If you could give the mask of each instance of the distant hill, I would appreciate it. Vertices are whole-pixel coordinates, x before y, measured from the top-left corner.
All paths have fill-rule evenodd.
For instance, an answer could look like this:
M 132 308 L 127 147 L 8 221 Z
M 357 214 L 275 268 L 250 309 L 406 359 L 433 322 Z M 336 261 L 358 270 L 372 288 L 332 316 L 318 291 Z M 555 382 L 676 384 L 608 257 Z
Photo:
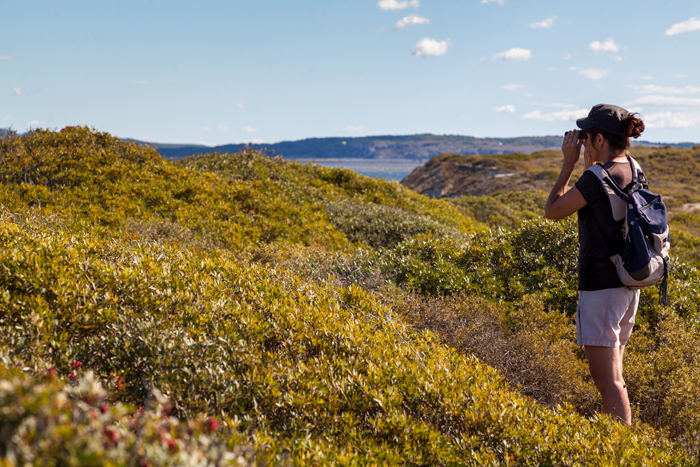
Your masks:
M 389 136 L 309 138 L 303 140 L 264 144 L 253 144 L 247 145 L 256 150 L 283 155 L 287 158 L 331 159 L 342 158 L 365 159 L 392 159 L 427 160 L 437 155 L 446 153 L 476 155 L 494 155 L 518 152 L 528 154 L 544 150 L 559 150 L 562 140 L 562 136 L 530 136 L 510 138 L 479 138 L 470 136 L 419 134 L 417 135 Z M 177 159 L 196 154 L 204 154 L 216 152 L 227 153 L 235 153 L 246 144 L 231 144 L 212 147 L 200 145 L 150 143 L 164 158 Z M 698 143 L 681 143 L 671 144 L 659 142 L 636 141 L 634 146 L 669 146 L 683 148 L 689 148 Z
M 560 151 L 543 151 L 530 154 L 514 153 L 499 156 L 487 155 L 467 155 L 445 154 L 433 158 L 425 164 L 416 168 L 399 183 L 421 194 L 434 198 L 456 198 L 462 196 L 488 196 L 499 191 L 505 193 L 515 190 L 549 190 L 558 177 L 563 156 Z M 700 193 L 697 188 L 700 177 L 700 146 L 696 145 L 689 149 L 667 145 L 656 147 L 637 145 L 629 152 L 645 169 L 651 187 L 663 195 L 667 207 L 671 210 L 681 210 L 696 209 L 696 204 L 700 206 Z M 583 164 L 579 163 L 572 176 L 572 181 L 576 181 L 583 172 Z
M 283 155 L 287 158 L 311 158 L 315 159 L 334 158 L 427 160 L 436 155 L 446 153 L 473 154 L 500 154 L 516 152 L 530 153 L 543 150 L 560 148 L 562 137 L 556 136 L 502 138 L 478 138 L 469 136 L 421 134 L 402 136 L 377 136 L 344 138 L 338 137 L 316 138 L 267 144 L 252 144 L 248 146 L 257 150 L 268 151 Z M 213 147 L 194 145 L 169 145 L 157 143 L 149 143 L 165 158 L 177 159 L 196 154 L 217 152 L 228 153 L 237 152 L 245 144 L 232 144 Z
M 456 135 L 417 134 L 417 135 L 353 137 L 310 138 L 296 141 L 287 141 L 276 143 L 252 144 L 246 146 L 254 149 L 272 154 L 279 154 L 291 159 L 337 159 L 342 158 L 365 159 L 388 159 L 427 160 L 437 155 L 446 153 L 472 155 L 494 155 L 518 152 L 528 154 L 544 150 L 559 150 L 562 142 L 562 136 L 528 136 L 508 138 L 479 138 L 470 136 Z M 128 138 L 122 140 L 152 146 L 164 157 L 170 159 L 180 159 L 191 155 L 217 152 L 224 153 L 235 153 L 247 144 L 236 143 L 212 147 L 199 144 L 179 144 L 147 142 Z M 634 141 L 635 146 L 690 148 L 698 143 L 687 142 L 671 144 L 660 142 Z M 0 137 L 7 137 L 9 130 L 0 128 Z

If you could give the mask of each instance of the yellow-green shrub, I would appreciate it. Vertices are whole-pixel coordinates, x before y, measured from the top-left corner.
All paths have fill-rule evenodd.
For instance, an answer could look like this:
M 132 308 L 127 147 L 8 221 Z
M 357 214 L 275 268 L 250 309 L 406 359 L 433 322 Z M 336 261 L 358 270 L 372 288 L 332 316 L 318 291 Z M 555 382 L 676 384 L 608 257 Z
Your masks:
M 57 132 L 36 130 L 21 138 L 0 139 L 0 202 L 13 213 L 34 207 L 47 215 L 58 215 L 71 221 L 101 228 L 104 234 L 125 229 L 137 235 L 145 231 L 162 235 L 177 234 L 169 241 L 177 241 L 184 235 L 191 245 L 225 248 L 238 251 L 264 243 L 316 245 L 331 250 L 342 250 L 348 246 L 347 238 L 329 219 L 324 207 L 333 202 L 351 202 L 366 210 L 376 206 L 400 214 L 408 225 L 426 224 L 417 229 L 424 232 L 429 224 L 441 223 L 468 234 L 483 228 L 479 223 L 462 215 L 457 208 L 444 201 L 426 199 L 395 183 L 363 177 L 348 170 L 288 163 L 250 151 L 232 155 L 213 154 L 184 159 L 175 163 L 164 160 L 152 148 L 124 142 L 107 134 L 73 126 Z M 372 237 L 392 235 L 379 229 Z M 408 228 L 404 234 L 412 234 L 415 228 Z
M 145 406 L 137 409 L 109 401 L 107 392 L 88 370 L 69 384 L 61 382 L 51 375 L 52 369 L 42 378 L 32 379 L 15 371 L 9 371 L 0 367 L 0 465 L 7 467 L 23 465 L 40 466 L 60 465 L 65 466 L 186 466 L 199 467 L 220 465 L 235 466 L 257 465 L 264 457 L 258 456 L 252 447 L 236 443 L 236 439 L 243 439 L 235 430 L 225 429 L 215 419 L 202 416 L 182 422 L 168 415 L 171 409 L 167 400 L 156 390 Z
M 74 359 L 104 376 L 111 372 L 125 380 L 114 393 L 122 401 L 142 402 L 151 383 L 167 394 L 182 417 L 205 412 L 239 420 L 239 427 L 267 440 L 275 453 L 289 447 L 295 463 L 431 464 L 589 465 L 593 464 L 664 465 L 684 463 L 680 453 L 648 429 L 632 430 L 607 418 L 583 419 L 567 405 L 550 410 L 510 389 L 505 381 L 493 370 L 444 346 L 428 333 L 416 333 L 396 319 L 390 311 L 360 289 L 308 284 L 286 273 L 257 266 L 241 268 L 224 257 L 162 245 L 65 232 L 31 220 L 22 225 L 0 221 L 0 285 L 3 303 L 0 334 L 5 358 L 25 362 L 30 369 L 39 363 L 55 365 L 61 375 L 67 374 Z
M 505 379 L 515 388 L 545 405 L 552 407 L 565 403 L 572 404 L 578 412 L 589 416 L 600 410 L 600 397 L 590 378 L 587 365 L 581 358 L 580 349 L 576 347 L 575 331 L 571 325 L 571 320 L 561 313 L 545 312 L 540 296 L 530 294 L 511 306 L 503 303 L 496 303 L 472 296 L 457 295 L 453 297 L 429 297 L 411 296 L 408 300 L 398 304 L 395 309 L 418 329 L 427 329 L 437 334 L 442 341 L 466 355 L 473 355 L 483 362 L 499 370 Z
M 529 190 L 525 191 L 513 191 L 506 193 L 495 193 L 489 196 L 463 196 L 448 200 L 461 207 L 467 215 L 494 228 L 520 228 L 525 221 L 543 218 L 544 210 L 548 193 L 538 190 Z
M 175 162 L 176 165 L 195 169 L 202 172 L 211 172 L 235 180 L 273 180 L 283 185 L 286 193 L 302 192 L 312 200 L 319 202 L 346 202 L 353 201 L 358 204 L 375 205 L 397 208 L 407 214 L 412 214 L 438 222 L 447 227 L 453 227 L 465 233 L 485 231 L 484 226 L 463 214 L 459 209 L 447 201 L 428 198 L 420 195 L 404 187 L 398 183 L 363 176 L 347 169 L 321 166 L 313 164 L 303 165 L 297 162 L 287 162 L 282 158 L 271 158 L 255 152 L 243 152 L 239 154 L 223 154 L 215 153 L 189 157 Z

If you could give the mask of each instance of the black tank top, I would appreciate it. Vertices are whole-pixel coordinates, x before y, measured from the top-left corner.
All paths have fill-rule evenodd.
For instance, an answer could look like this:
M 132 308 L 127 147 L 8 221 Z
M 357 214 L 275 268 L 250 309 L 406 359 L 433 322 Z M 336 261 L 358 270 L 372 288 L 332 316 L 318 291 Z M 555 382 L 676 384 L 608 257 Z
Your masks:
M 575 184 L 588 204 L 578 211 L 579 255 L 578 282 L 579 290 L 592 291 L 613 288 L 623 287 L 610 256 L 621 253 L 624 245 L 624 218 L 616 221 L 613 216 L 612 209 L 608 195 L 599 180 L 594 174 L 586 170 Z M 632 171 L 629 161 L 625 159 L 617 162 L 611 161 L 603 165 L 616 183 L 623 188 L 632 182 Z

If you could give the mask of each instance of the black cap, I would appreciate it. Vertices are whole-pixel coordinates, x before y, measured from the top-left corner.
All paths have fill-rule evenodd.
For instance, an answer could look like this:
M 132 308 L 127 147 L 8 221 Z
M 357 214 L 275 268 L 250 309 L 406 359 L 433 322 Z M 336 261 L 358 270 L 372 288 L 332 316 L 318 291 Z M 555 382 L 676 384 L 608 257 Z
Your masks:
M 592 108 L 587 117 L 583 118 L 577 120 L 577 126 L 583 130 L 587 130 L 594 127 L 598 129 L 614 135 L 622 135 L 622 123 L 630 113 L 625 109 L 618 106 L 606 104 L 598 104 Z

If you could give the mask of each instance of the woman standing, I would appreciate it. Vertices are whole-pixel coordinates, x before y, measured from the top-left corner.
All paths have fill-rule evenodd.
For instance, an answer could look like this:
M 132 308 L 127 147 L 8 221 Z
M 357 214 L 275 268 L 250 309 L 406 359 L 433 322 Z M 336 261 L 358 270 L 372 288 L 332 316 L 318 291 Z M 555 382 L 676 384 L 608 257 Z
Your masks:
M 561 171 L 546 203 L 545 216 L 549 219 L 560 219 L 578 212 L 579 254 L 578 288 L 579 296 L 576 318 L 577 345 L 583 345 L 588 359 L 590 372 L 602 398 L 602 410 L 628 424 L 631 424 L 631 412 L 625 384 L 622 374 L 622 364 L 625 345 L 631 333 L 639 300 L 639 290 L 631 290 L 622 284 L 610 256 L 621 253 L 624 243 L 625 204 L 618 198 L 610 197 L 595 174 L 586 170 L 571 190 L 566 191 L 573 171 L 580 158 L 581 147 L 584 146 L 584 165 L 586 169 L 597 163 L 601 163 L 619 187 L 625 187 L 632 182 L 632 169 L 629 157 L 630 137 L 638 138 L 644 129 L 644 123 L 637 116 L 618 106 L 599 104 L 592 108 L 588 116 L 577 121 L 578 130 L 566 132 L 562 147 L 564 161 Z

